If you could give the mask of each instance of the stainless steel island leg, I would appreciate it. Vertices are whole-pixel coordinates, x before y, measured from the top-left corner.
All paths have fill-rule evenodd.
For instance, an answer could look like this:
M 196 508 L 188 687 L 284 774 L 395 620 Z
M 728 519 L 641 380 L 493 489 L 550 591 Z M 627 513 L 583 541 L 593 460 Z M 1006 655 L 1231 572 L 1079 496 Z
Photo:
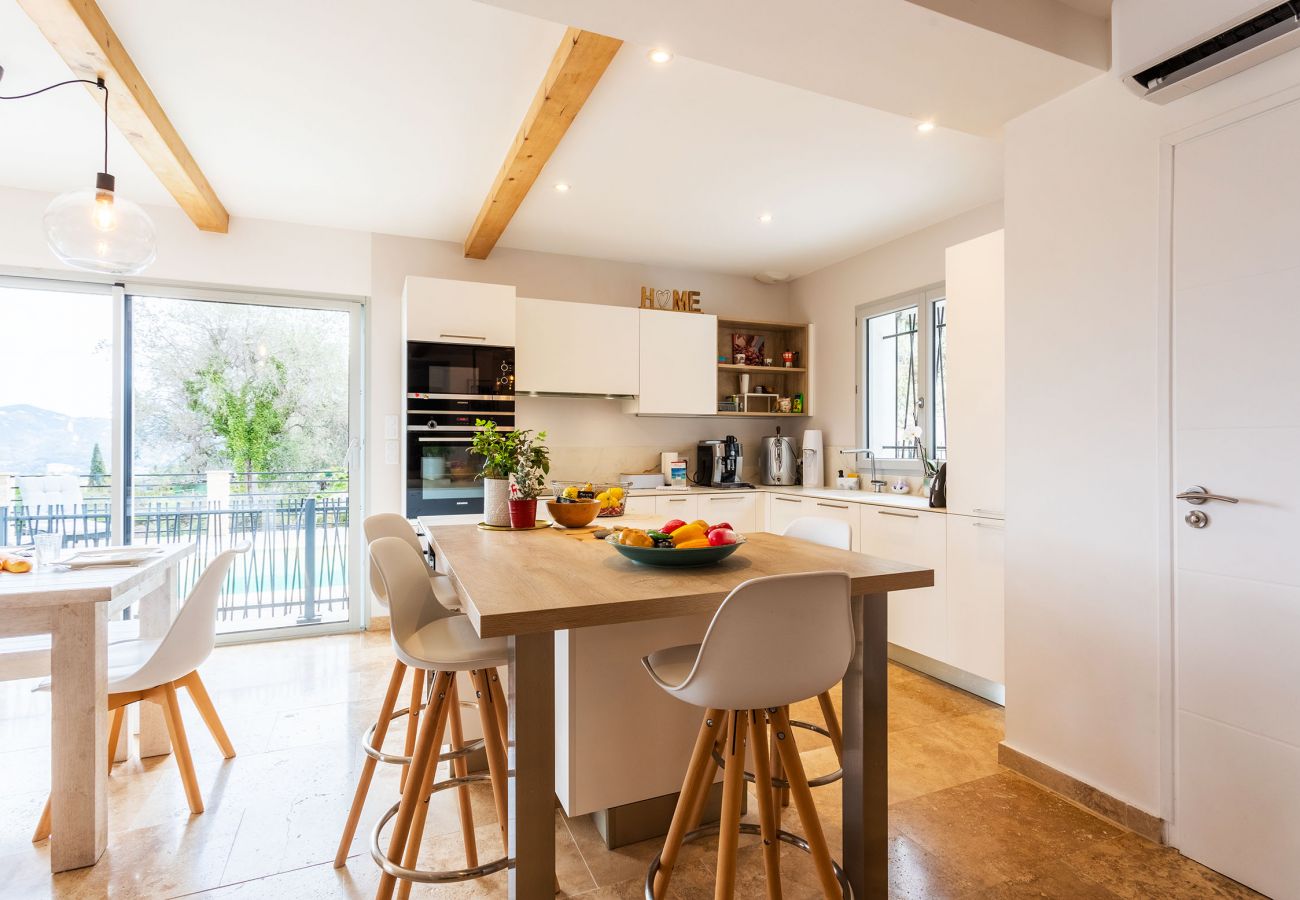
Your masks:
M 511 774 L 509 781 L 509 851 L 516 861 L 509 874 L 509 897 L 515 900 L 553 900 L 555 893 L 555 806 L 554 783 L 555 749 L 554 720 L 554 634 L 546 633 L 515 636 L 509 640 L 509 758 Z
M 887 898 L 888 892 L 887 718 L 887 594 L 876 594 L 853 597 L 855 651 L 843 684 L 843 865 L 856 899 Z

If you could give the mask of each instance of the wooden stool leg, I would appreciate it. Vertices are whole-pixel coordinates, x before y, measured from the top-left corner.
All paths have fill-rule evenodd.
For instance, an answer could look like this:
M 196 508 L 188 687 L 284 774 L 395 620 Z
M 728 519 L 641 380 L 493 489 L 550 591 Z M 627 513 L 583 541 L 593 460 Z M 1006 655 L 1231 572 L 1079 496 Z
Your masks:
M 834 873 L 830 854 L 790 725 L 788 707 L 777 708 L 772 717 L 772 726 L 777 736 L 777 744 L 790 785 L 790 790 L 802 824 L 805 838 L 809 844 L 813 861 L 826 900 L 835 900 L 841 896 L 839 884 Z
M 434 745 L 437 716 L 428 715 L 424 717 L 413 752 L 407 789 L 403 791 L 398 811 L 395 817 L 386 858 L 397 864 L 403 859 L 412 822 L 417 808 L 425 800 L 420 791 L 427 769 L 436 766 L 438 751 Z M 385 871 L 381 876 L 375 900 L 390 900 L 394 893 L 396 878 Z
M 232 743 L 196 669 L 176 683 L 185 686 L 188 690 L 192 701 L 199 712 L 206 726 L 226 759 L 235 758 L 236 752 Z
M 495 708 L 494 697 L 488 670 L 477 670 L 470 673 L 476 690 L 481 727 L 484 736 L 485 748 L 501 834 L 504 854 L 509 855 L 508 834 L 508 765 L 505 744 L 500 732 L 500 722 Z
M 751 711 L 750 722 L 751 733 L 750 742 L 754 750 L 756 781 L 755 787 L 758 801 L 761 833 L 764 847 L 764 865 L 768 900 L 782 900 L 780 873 L 780 841 L 778 835 L 778 815 L 776 809 L 776 796 L 770 781 L 770 764 L 766 714 L 764 710 Z
M 714 896 L 715 900 L 733 900 L 736 871 L 736 860 L 742 804 L 745 791 L 744 771 L 746 763 L 746 741 L 748 714 L 743 711 L 729 711 L 728 715 L 729 729 L 723 752 L 725 763 L 722 811 L 719 829 L 717 867 Z
M 455 672 L 440 672 L 432 684 L 432 694 L 426 714 L 436 720 L 432 754 L 418 789 L 421 802 L 417 804 L 407 842 L 402 864 L 407 868 L 417 867 L 421 842 L 427 818 L 432 785 L 435 781 L 439 763 L 438 758 L 440 754 L 451 708 L 455 676 Z M 397 886 L 397 900 L 407 900 L 413 883 L 404 880 Z
M 830 739 L 840 764 L 843 764 L 843 746 L 842 729 L 829 692 L 824 692 L 817 697 L 825 721 L 827 730 L 830 734 Z
M 785 779 L 786 775 L 777 746 L 774 728 L 771 733 L 769 749 L 769 754 L 771 758 L 771 774 L 774 779 Z M 773 787 L 779 807 L 783 809 L 790 806 L 790 793 L 787 787 Z
M 497 669 L 493 668 L 485 671 L 485 677 L 492 690 L 494 706 L 493 708 L 497 718 L 500 732 L 504 744 L 508 749 L 509 733 L 508 708 L 503 685 Z
M 724 711 L 710 708 L 705 715 L 688 765 L 683 784 L 661 855 L 661 862 L 654 886 L 654 900 L 662 900 L 666 895 L 669 883 L 684 837 L 693 827 L 690 817 L 700 793 L 707 794 L 712 782 L 711 774 L 714 769 L 712 751 L 725 722 Z
M 459 811 L 467 868 L 472 868 L 478 865 L 470 789 L 468 785 L 463 785 L 457 789 L 459 804 Z M 462 750 L 465 745 L 457 683 L 454 679 L 451 691 L 449 721 L 451 748 L 453 752 Z M 463 757 L 458 757 L 453 760 L 453 772 L 456 777 L 465 777 L 469 774 L 468 761 Z
M 334 864 L 335 868 L 345 866 L 347 857 L 371 783 L 377 762 L 373 757 L 366 755 L 358 783 L 336 854 Z M 385 697 L 381 707 L 375 730 L 375 746 L 382 747 L 405 673 L 407 667 L 402 661 L 396 659 Z
M 412 669 L 412 682 L 407 720 L 407 729 L 403 754 L 408 757 L 412 755 L 419 724 L 420 707 L 423 701 L 425 674 L 424 669 Z M 408 773 L 409 765 L 405 764 L 401 768 L 401 773 L 399 781 L 399 791 L 404 790 Z
M 174 683 L 168 683 L 160 687 L 154 698 L 160 698 L 166 725 L 191 811 L 195 815 L 205 811 L 194 768 L 187 737 L 181 716 L 178 699 Z

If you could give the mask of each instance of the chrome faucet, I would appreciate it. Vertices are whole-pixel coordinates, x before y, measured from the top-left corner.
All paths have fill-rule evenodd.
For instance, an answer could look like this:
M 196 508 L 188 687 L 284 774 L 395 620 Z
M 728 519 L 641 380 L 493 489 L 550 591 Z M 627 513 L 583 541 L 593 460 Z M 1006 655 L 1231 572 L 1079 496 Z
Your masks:
M 870 458 L 871 466 L 871 478 L 870 482 L 872 491 L 880 494 L 887 483 L 877 477 L 876 458 L 873 451 L 869 448 L 854 448 L 852 449 L 843 449 L 838 452 L 843 455 L 853 454 L 855 458 L 855 466 L 856 464 L 857 456 L 864 453 Z

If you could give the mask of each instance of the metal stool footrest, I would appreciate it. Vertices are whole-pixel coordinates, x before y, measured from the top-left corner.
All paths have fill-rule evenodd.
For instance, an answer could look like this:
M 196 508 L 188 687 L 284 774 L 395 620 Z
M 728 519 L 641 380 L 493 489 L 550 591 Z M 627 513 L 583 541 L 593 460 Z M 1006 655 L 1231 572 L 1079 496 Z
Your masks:
M 654 900 L 653 884 L 661 866 L 661 852 L 652 861 L 648 870 L 645 885 L 644 900 Z M 853 900 L 854 895 L 845 873 L 838 863 L 832 860 L 832 869 L 841 889 L 843 900 Z M 807 853 L 811 852 L 807 841 L 801 836 L 779 829 L 777 835 L 779 840 Z M 683 843 L 690 843 L 701 838 L 718 834 L 720 825 L 712 825 L 688 833 L 683 839 Z M 758 824 L 742 823 L 740 827 L 740 834 L 761 835 L 761 828 Z
M 814 788 L 831 784 L 842 779 L 843 771 L 842 767 L 828 773 L 808 780 L 809 787 Z M 793 728 L 799 728 L 816 733 L 830 739 L 829 731 L 815 724 L 793 720 L 790 723 Z M 775 788 L 787 788 L 791 785 L 788 780 L 773 776 L 770 781 Z M 715 746 L 711 754 L 721 770 L 725 768 L 725 761 Z M 748 783 L 755 783 L 756 779 L 754 774 L 746 771 L 743 776 Z
M 361 747 L 366 754 L 380 762 L 398 765 L 409 765 L 412 757 L 400 754 L 390 754 L 374 746 L 374 738 L 378 723 L 373 723 L 361 738 Z M 480 738 L 466 744 L 462 749 L 445 752 L 438 757 L 441 763 L 467 756 L 483 748 L 484 740 Z M 410 711 L 409 706 L 394 710 L 390 717 L 390 722 L 400 717 L 409 715 Z M 461 708 L 478 708 L 475 703 L 468 701 L 460 701 Z M 419 708 L 423 712 L 425 705 Z
M 428 870 L 407 868 L 388 859 L 381 848 L 381 831 L 397 813 L 400 807 L 400 801 L 383 814 L 371 833 L 370 852 L 373 860 L 382 870 L 395 878 L 415 883 L 432 884 L 456 883 L 487 876 L 514 866 L 514 858 L 504 857 L 475 867 L 455 870 Z M 473 783 L 489 781 L 491 777 L 486 773 L 478 773 L 433 783 L 430 794 Z

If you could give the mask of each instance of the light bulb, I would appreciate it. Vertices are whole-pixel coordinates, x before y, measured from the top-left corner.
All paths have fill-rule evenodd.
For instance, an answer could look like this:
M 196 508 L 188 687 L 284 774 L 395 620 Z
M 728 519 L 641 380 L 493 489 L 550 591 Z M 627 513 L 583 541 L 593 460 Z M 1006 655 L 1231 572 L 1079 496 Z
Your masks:
M 97 191 L 92 216 L 94 227 L 100 231 L 111 231 L 117 226 L 117 217 L 113 194 L 109 191 Z
M 69 192 L 56 197 L 45 210 L 43 222 L 49 247 L 60 261 L 75 268 L 111 274 L 136 274 L 153 262 L 156 254 L 156 231 L 153 223 L 143 209 L 129 199 L 116 194 L 113 176 L 99 172 L 94 189 Z

